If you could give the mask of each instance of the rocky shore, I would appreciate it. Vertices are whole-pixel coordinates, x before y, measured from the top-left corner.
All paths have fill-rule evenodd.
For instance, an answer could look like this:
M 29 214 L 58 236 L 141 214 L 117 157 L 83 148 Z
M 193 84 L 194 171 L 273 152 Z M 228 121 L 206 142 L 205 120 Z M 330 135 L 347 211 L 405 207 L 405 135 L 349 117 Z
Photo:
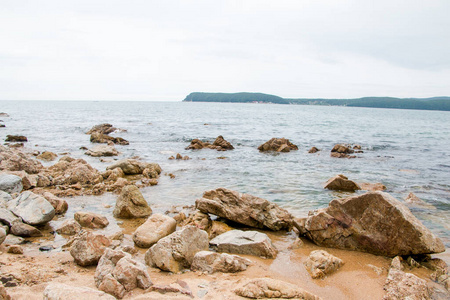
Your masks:
M 103 173 L 95 169 L 84 160 L 66 155 L 61 157 L 51 152 L 33 153 L 25 147 L 0 147 L 0 299 L 112 299 L 251 299 L 271 298 L 306 299 L 449 299 L 450 280 L 447 263 L 450 257 L 442 242 L 413 215 L 405 204 L 424 205 L 414 194 L 410 195 L 405 203 L 385 193 L 382 183 L 355 183 L 343 175 L 334 176 L 323 187 L 327 189 L 349 192 L 363 190 L 367 192 L 332 200 L 327 207 L 309 213 L 308 217 L 298 218 L 276 204 L 260 197 L 220 187 L 205 192 L 189 207 L 168 207 L 166 213 L 156 213 L 149 200 L 144 197 L 139 189 L 156 185 L 163 171 L 158 163 L 129 158 L 112 162 Z M 97 157 L 115 155 L 114 144 L 129 145 L 129 141 L 108 135 L 118 129 L 110 124 L 100 124 L 89 131 L 91 143 L 106 143 L 86 151 L 86 155 Z M 220 135 L 212 144 L 195 139 L 187 149 L 194 150 L 205 148 L 222 151 L 235 149 Z M 284 138 L 270 140 L 259 147 L 260 151 L 288 152 L 299 148 Z M 362 148 L 358 145 L 335 145 L 330 156 L 350 158 Z M 41 161 L 53 162 L 46 167 Z

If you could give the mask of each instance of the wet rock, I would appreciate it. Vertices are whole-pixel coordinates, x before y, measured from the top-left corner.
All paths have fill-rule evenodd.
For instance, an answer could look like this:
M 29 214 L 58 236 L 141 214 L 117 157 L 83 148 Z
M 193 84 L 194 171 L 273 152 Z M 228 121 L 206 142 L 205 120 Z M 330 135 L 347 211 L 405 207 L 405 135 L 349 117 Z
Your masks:
M 300 222 L 296 223 L 301 227 L 299 231 L 315 243 L 321 246 L 367 252 L 374 254 L 387 256 L 425 254 L 444 252 L 445 248 L 441 240 L 435 236 L 416 218 L 412 214 L 406 206 L 385 192 L 367 192 L 367 193 L 343 199 L 336 199 L 331 201 L 328 207 L 311 212 L 304 222 L 304 227 Z
M 145 199 L 140 191 L 136 186 L 132 185 L 124 186 L 121 193 L 116 202 L 116 205 L 113 214 L 116 218 L 134 218 L 147 217 L 152 214 L 152 210 Z
M 321 250 L 317 250 L 311 252 L 307 259 L 304 263 L 305 267 L 310 274 L 313 279 L 323 278 L 327 275 L 332 273 L 339 269 L 344 263 L 342 260 L 332 255 L 325 251 Z
M 331 151 L 332 153 L 335 152 L 345 154 L 354 153 L 354 150 L 350 148 L 352 147 L 350 145 L 338 144 L 336 144 Z
M 44 152 L 38 155 L 37 158 L 44 161 L 53 161 L 58 157 L 57 154 L 54 153 L 49 151 L 44 151 Z
M 149 163 L 143 162 L 133 159 L 125 159 L 117 162 L 112 165 L 107 167 L 107 170 L 114 170 L 115 168 L 119 168 L 127 175 L 131 175 L 142 174 L 144 170 L 144 169 L 148 168 L 151 169 L 155 169 L 159 175 L 161 173 L 161 169 L 159 165 L 155 163 Z
M 233 273 L 242 271 L 246 270 L 249 265 L 251 265 L 251 261 L 236 255 L 232 255 L 225 253 L 218 253 L 210 251 L 200 251 L 195 254 L 191 268 L 191 269 L 195 271 L 199 271 L 211 273 L 218 272 L 229 273 Z
M 435 209 L 437 208 L 432 205 L 427 203 L 418 197 L 413 193 L 409 193 L 405 200 L 405 201 L 408 206 L 425 208 L 428 209 Z
M 43 235 L 41 231 L 34 227 L 27 224 L 21 222 L 17 220 L 18 221 L 13 222 L 12 226 L 11 227 L 11 233 L 17 236 L 24 237 L 38 237 Z
M 360 190 L 371 191 L 382 191 L 386 190 L 386 186 L 381 183 L 358 183 L 358 186 L 362 189 Z
M 23 190 L 22 180 L 19 176 L 8 174 L 0 174 L 0 190 L 1 190 L 7 193 L 19 193 Z
M 108 123 L 102 123 L 104 124 L 99 124 L 92 127 L 86 134 L 90 134 L 89 135 L 95 132 L 99 132 L 99 133 L 107 135 L 117 130 L 117 128 L 113 127 L 114 126 Z
M 301 288 L 297 285 L 292 284 L 282 281 L 269 278 L 257 278 L 255 279 L 251 279 L 241 286 L 233 291 L 238 295 L 242 297 L 261 299 L 262 298 L 276 298 L 289 299 L 296 298 L 294 299 L 317 300 L 322 299 L 310 293 Z
M 102 215 L 90 212 L 83 212 L 79 211 L 81 212 L 77 212 L 74 214 L 74 218 L 82 227 L 93 228 L 91 229 L 103 228 L 109 225 L 109 222 L 106 217 L 102 216 Z
M 223 138 L 223 136 L 219 135 L 213 143 L 213 146 L 215 146 L 217 150 L 233 150 L 234 148 L 230 143 Z
M 251 231 L 231 230 L 216 237 L 210 241 L 210 246 L 219 252 L 223 252 L 239 254 L 251 255 L 269 258 L 275 258 L 278 252 L 276 248 L 272 243 L 270 239 L 266 234 L 255 231 Z
M 283 138 L 273 138 L 258 147 L 258 150 L 262 152 L 268 151 L 285 152 L 289 152 L 292 150 L 298 150 L 298 147 L 292 143 L 287 139 Z
M 103 254 L 105 250 L 111 243 L 109 239 L 103 235 L 94 234 L 89 232 L 83 232 L 80 236 L 78 240 L 74 241 L 70 250 L 70 253 L 76 263 L 81 266 L 85 266 L 96 265 Z
M 187 226 L 182 229 L 171 234 L 161 239 L 146 252 L 145 257 L 146 264 L 150 266 L 155 266 L 163 270 L 177 273 L 191 266 L 195 254 L 200 251 L 204 250 L 208 250 L 209 242 L 208 235 L 205 231 L 201 230 L 194 226 Z
M 113 156 L 117 156 L 119 153 L 115 148 L 114 146 L 110 145 L 97 145 L 85 152 L 85 154 L 91 156 L 96 157 Z
M 208 213 L 249 226 L 257 228 L 267 228 L 273 230 L 289 230 L 292 226 L 292 216 L 285 210 L 272 203 L 267 200 L 247 194 L 241 193 L 223 188 L 218 189 L 205 192 L 202 198 L 196 200 L 196 208 L 204 213 Z
M 7 234 L 5 230 L 5 229 L 0 227 L 0 244 L 1 244 L 5 241 Z
M 68 209 L 68 203 L 64 200 L 60 198 L 49 192 L 45 192 L 41 195 L 54 207 L 55 211 L 55 214 L 60 215 L 60 214 L 64 214 Z
M 85 287 L 75 287 L 60 283 L 51 283 L 44 289 L 44 300 L 79 300 L 83 299 L 96 300 L 115 300 L 116 298 L 101 291 Z
M 76 221 L 73 219 L 66 219 L 56 230 L 56 232 L 59 234 L 71 235 L 75 235 L 79 233 L 82 229 L 81 225 Z
M 100 133 L 101 132 L 93 132 L 90 137 L 90 141 L 93 143 L 107 143 L 111 142 L 115 144 L 122 145 L 129 145 L 129 142 L 126 140 L 120 137 L 112 137 L 108 135 Z
M 307 152 L 310 153 L 315 153 L 321 150 L 317 149 L 319 148 L 314 147 L 310 148 L 311 149 Z
M 21 218 L 26 223 L 30 225 L 39 225 L 44 224 L 52 220 L 55 215 L 55 211 L 52 205 L 43 197 L 39 195 L 33 193 L 29 191 L 25 191 L 16 198 L 8 202 L 8 207 L 13 213 Z
M 345 176 L 341 174 L 340 174 L 328 180 L 324 187 L 326 189 L 344 191 L 352 191 L 359 190 L 361 189 L 358 184 L 350 180 Z
M 1 222 L 9 227 L 11 227 L 12 226 L 14 222 L 18 221 L 21 222 L 21 220 L 9 210 L 4 208 L 0 208 L 0 222 Z
M 5 141 L 6 142 L 26 142 L 28 141 L 26 137 L 25 136 L 13 135 L 7 135 Z
M 235 148 L 227 141 L 222 137 L 224 136 L 218 136 L 215 141 L 211 144 L 207 142 L 202 142 L 201 140 L 197 139 L 193 139 L 188 147 L 186 147 L 186 150 L 197 150 L 207 148 L 216 150 L 221 151 L 231 150 Z
M 136 246 L 143 248 L 148 248 L 159 241 L 162 238 L 174 232 L 175 232 L 176 226 L 177 225 L 175 219 L 165 215 L 159 214 L 154 214 L 148 218 L 145 223 L 137 228 L 133 235 L 133 240 Z
M 16 254 L 23 254 L 24 252 L 23 248 L 19 245 L 12 245 L 8 247 L 7 252 L 7 253 Z

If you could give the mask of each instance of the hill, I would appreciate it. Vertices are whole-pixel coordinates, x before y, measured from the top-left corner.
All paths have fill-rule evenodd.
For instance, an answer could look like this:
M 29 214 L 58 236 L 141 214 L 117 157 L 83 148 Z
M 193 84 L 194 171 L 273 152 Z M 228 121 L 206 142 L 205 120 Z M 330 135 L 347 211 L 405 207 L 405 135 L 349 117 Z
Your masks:
M 188 102 L 222 102 L 245 103 L 268 103 L 285 104 L 289 104 L 289 101 L 280 97 L 272 95 L 260 93 L 250 93 L 246 92 L 236 93 L 211 93 L 193 92 L 186 97 L 183 101 Z

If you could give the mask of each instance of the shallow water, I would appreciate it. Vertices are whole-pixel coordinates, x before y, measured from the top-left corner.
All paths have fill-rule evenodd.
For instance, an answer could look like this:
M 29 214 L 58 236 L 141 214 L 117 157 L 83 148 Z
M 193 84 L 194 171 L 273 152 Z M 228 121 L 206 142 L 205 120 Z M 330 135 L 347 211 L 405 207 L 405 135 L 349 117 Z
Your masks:
M 69 152 L 72 157 L 81 157 L 100 170 L 104 170 L 110 163 L 102 163 L 99 159 L 86 156 L 80 147 L 92 147 L 85 132 L 95 125 L 101 123 L 110 123 L 127 131 L 113 134 L 129 140 L 131 145 L 115 147 L 122 153 L 117 159 L 138 156 L 147 161 L 160 163 L 164 173 L 172 173 L 177 177 L 162 176 L 157 186 L 145 188 L 142 192 L 155 212 L 163 212 L 172 205 L 192 205 L 206 190 L 224 187 L 255 195 L 275 202 L 297 216 L 305 216 L 309 210 L 325 207 L 334 197 L 343 197 L 350 194 L 323 190 L 323 183 L 336 174 L 343 174 L 358 182 L 380 182 L 387 186 L 387 192 L 402 201 L 410 191 L 437 209 L 411 208 L 412 212 L 450 247 L 450 116 L 448 112 L 340 107 L 240 104 L 218 103 L 150 102 L 103 102 L 1 101 L 0 112 L 7 112 L 11 117 L 0 117 L 7 128 L 0 128 L 0 138 L 4 140 L 6 134 L 20 134 L 28 137 L 27 147 L 42 151 L 47 150 L 57 153 Z M 207 149 L 194 151 L 185 149 L 192 138 L 213 141 L 220 134 L 235 146 L 236 150 L 223 152 Z M 260 153 L 256 147 L 273 137 L 286 137 L 299 147 L 299 151 L 277 154 Z M 353 143 L 362 145 L 364 152 L 355 159 L 336 159 L 329 156 L 329 152 L 335 143 Z M 190 156 L 191 160 L 185 161 L 167 160 L 177 153 Z M 323 151 L 314 154 L 306 153 L 314 145 Z M 95 210 L 104 211 L 104 206 L 88 204 Z M 109 202 L 116 198 L 110 195 Z M 227 159 L 216 159 L 223 156 Z

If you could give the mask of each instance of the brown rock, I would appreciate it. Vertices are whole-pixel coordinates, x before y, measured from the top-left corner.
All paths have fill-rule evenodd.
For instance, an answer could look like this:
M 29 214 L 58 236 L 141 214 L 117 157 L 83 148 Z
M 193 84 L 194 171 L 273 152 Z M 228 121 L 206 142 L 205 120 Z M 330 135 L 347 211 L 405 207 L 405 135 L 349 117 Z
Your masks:
M 148 248 L 159 241 L 162 238 L 174 232 L 176 228 L 176 220 L 168 216 L 160 214 L 154 214 L 148 218 L 146 222 L 137 228 L 133 235 L 133 240 L 136 246 L 143 248 Z
M 237 255 L 232 255 L 225 253 L 218 253 L 210 251 L 200 251 L 195 254 L 191 268 L 191 269 L 195 271 L 199 271 L 211 273 L 217 272 L 228 273 L 233 273 L 242 271 L 246 270 L 249 265 L 251 265 L 251 261 L 247 259 L 241 257 Z
M 331 151 L 332 152 L 342 153 L 347 154 L 355 152 L 350 148 L 350 146 L 349 145 L 337 144 L 336 144 Z
M 152 210 L 137 187 L 133 185 L 126 185 L 122 190 L 120 195 L 117 200 L 113 215 L 118 218 L 134 218 L 147 217 L 152 214 Z
M 75 263 L 81 266 L 85 266 L 96 265 L 103 254 L 105 250 L 111 243 L 111 241 L 103 235 L 94 234 L 89 232 L 83 232 L 79 238 L 79 239 L 74 242 L 70 250 L 70 253 L 74 259 Z
M 64 200 L 56 196 L 49 192 L 45 192 L 41 195 L 54 207 L 56 215 L 60 214 L 64 214 L 68 209 L 68 203 Z
M 78 287 L 70 286 L 65 284 L 57 283 L 51 283 L 44 289 L 44 300 L 80 300 L 84 299 L 95 300 L 115 300 L 114 297 L 103 292 L 99 291 L 95 289 L 84 287 Z
M 7 135 L 5 141 L 8 142 L 26 142 L 28 141 L 26 137 L 25 136 L 13 135 Z
M 418 197 L 413 193 L 409 193 L 405 200 L 406 204 L 411 207 L 419 207 L 429 209 L 435 209 L 437 208 L 432 205 L 427 203 Z
M 90 141 L 93 143 L 107 143 L 111 142 L 115 144 L 122 145 L 129 145 L 129 142 L 126 140 L 120 137 L 112 137 L 108 135 L 100 133 L 101 132 L 93 132 L 90 137 Z
M 59 234 L 72 235 L 78 234 L 82 229 L 81 225 L 76 221 L 73 219 L 66 219 L 56 230 L 56 232 Z
M 386 190 L 386 186 L 381 183 L 358 183 L 358 186 L 362 189 L 360 190 L 371 191 L 382 191 Z
M 223 136 L 219 135 L 213 143 L 213 146 L 218 147 L 215 149 L 220 150 L 233 150 L 234 148 L 230 143 L 223 138 Z
M 19 245 L 12 245 L 8 247 L 7 252 L 7 253 L 16 254 L 23 254 L 24 252 L 23 248 Z
M 142 174 L 143 172 L 146 168 L 150 169 L 154 169 L 159 175 L 161 173 L 161 169 L 159 165 L 155 163 L 149 163 L 143 162 L 133 159 L 125 159 L 117 162 L 112 165 L 107 167 L 107 170 L 114 170 L 115 168 L 119 168 L 127 175 L 131 175 Z
M 113 145 L 97 145 L 85 152 L 85 154 L 91 156 L 95 157 L 112 156 L 117 156 L 119 153 L 115 148 Z
M 360 190 L 361 188 L 354 182 L 350 180 L 345 176 L 341 174 L 340 174 L 328 180 L 324 187 L 326 189 L 334 190 L 347 191 L 351 191 Z
M 241 193 L 223 188 L 218 189 L 205 192 L 202 198 L 196 200 L 196 208 L 204 213 L 208 213 L 249 226 L 257 228 L 267 228 L 275 231 L 284 229 L 289 230 L 292 226 L 292 216 L 285 210 L 272 203 L 267 200 L 250 195 Z
M 218 136 L 215 141 L 211 144 L 207 142 L 202 142 L 201 140 L 197 139 L 192 140 L 190 145 L 185 149 L 187 150 L 197 150 L 205 148 L 214 149 L 220 151 L 222 151 L 231 150 L 235 148 L 227 141 L 222 137 L 224 136 Z M 179 158 L 182 159 L 186 159 L 184 158 Z
M 95 213 L 89 212 L 83 212 L 79 211 L 74 214 L 74 218 L 82 227 L 86 227 L 94 229 L 101 228 L 103 228 L 109 225 L 109 222 L 106 217 L 103 216 Z
M 0 282 L 0 299 L 3 300 L 11 300 L 11 296 L 8 293 L 2 282 Z
M 261 299 L 266 298 L 298 299 L 311 300 L 320 300 L 321 298 L 310 293 L 299 287 L 299 286 L 282 281 L 269 278 L 258 278 L 254 279 L 251 279 L 241 286 L 237 288 L 234 292 L 238 295 L 242 297 Z
M 288 152 L 292 150 L 298 150 L 298 147 L 290 142 L 288 139 L 282 138 L 273 138 L 258 147 L 258 150 L 262 152 L 267 151 Z
M 52 161 L 56 159 L 57 158 L 57 154 L 54 153 L 49 151 L 45 151 L 36 157 L 38 158 L 38 159 L 46 161 Z
M 317 149 L 319 148 L 313 147 L 307 152 L 310 153 L 315 153 L 321 150 Z
M 50 172 L 54 179 L 54 185 L 71 185 L 78 184 L 82 185 L 89 184 L 96 184 L 103 180 L 99 172 L 91 166 L 83 159 L 74 159 L 67 156 L 64 156 L 54 165 L 48 168 Z
M 385 192 L 368 192 L 365 194 L 331 201 L 329 207 L 310 212 L 304 223 L 304 227 L 299 230 L 315 243 L 321 246 L 367 252 L 379 255 L 389 256 L 437 253 L 445 251 L 445 247 L 440 239 L 435 236 L 416 218 L 412 214 L 406 206 Z M 302 223 L 296 222 L 300 227 Z
M 117 130 L 117 128 L 113 127 L 113 125 L 106 123 L 102 123 L 104 124 L 99 124 L 92 127 L 86 134 L 91 134 L 95 132 L 98 132 L 107 135 Z
M 10 231 L 11 229 L 11 233 L 17 236 L 24 237 L 39 237 L 43 235 L 41 231 L 34 227 L 30 225 L 23 223 L 19 221 L 15 221 L 12 225 Z
M 344 263 L 342 260 L 332 255 L 325 251 L 321 250 L 315 250 L 317 251 L 312 251 L 307 259 L 304 263 L 305 267 L 310 274 L 313 279 L 324 278 L 325 276 L 334 272 L 341 267 Z

